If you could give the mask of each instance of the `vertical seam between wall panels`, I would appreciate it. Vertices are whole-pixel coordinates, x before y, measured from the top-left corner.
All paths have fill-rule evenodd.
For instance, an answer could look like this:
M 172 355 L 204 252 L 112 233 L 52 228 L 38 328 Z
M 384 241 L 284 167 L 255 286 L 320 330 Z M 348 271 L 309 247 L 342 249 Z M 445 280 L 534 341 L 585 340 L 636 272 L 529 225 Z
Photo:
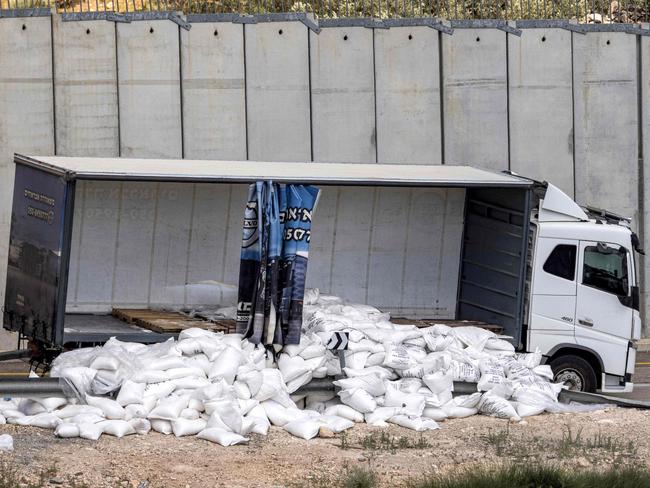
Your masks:
M 121 144 L 121 126 L 120 95 L 119 65 L 118 54 L 118 23 L 114 21 L 114 34 L 115 56 L 116 80 L 116 91 L 117 113 L 117 119 L 118 157 L 121 157 L 122 153 Z
M 248 94 L 247 71 L 247 64 L 246 41 L 246 24 L 242 24 L 243 48 L 244 81 L 244 88 L 245 116 L 245 146 L 246 160 L 250 159 L 249 158 L 249 142 L 248 111 L 249 107 L 248 102 Z
M 638 176 L 638 192 L 637 196 L 638 202 L 638 228 L 641 242 L 645 241 L 645 211 L 644 150 L 643 137 L 644 139 L 643 120 L 644 114 L 642 106 L 643 100 L 643 46 L 642 37 L 637 35 L 637 95 L 638 153 L 637 158 Z M 645 272 L 645 257 L 641 256 L 643 262 L 643 266 L 638 266 L 639 275 L 637 278 L 637 285 L 645 284 L 646 273 Z M 645 317 L 646 300 L 644 297 L 645 293 L 640 295 L 644 313 L 640 316 Z M 647 330 L 647 326 L 642 328 Z
M 309 116 L 310 138 L 310 156 L 312 163 L 314 160 L 314 147 L 313 140 L 314 142 L 313 131 L 313 111 L 312 88 L 312 77 L 311 54 L 311 33 L 310 29 L 306 28 L 308 41 L 307 45 L 308 63 L 308 72 L 309 94 Z
M 184 289 L 183 304 L 185 306 L 187 306 L 187 292 L 189 280 L 190 258 L 192 247 L 192 237 L 194 226 L 194 221 L 196 198 L 196 188 L 197 184 L 195 182 L 192 186 L 192 200 L 190 216 L 189 221 L 188 238 L 186 258 L 185 283 Z
M 376 213 L 376 208 L 378 204 L 378 188 L 373 186 L 373 201 L 371 211 L 368 245 L 367 259 L 366 266 L 366 276 L 365 283 L 366 281 L 365 292 L 365 299 L 364 303 L 368 303 L 369 290 L 370 284 L 370 273 L 371 263 L 372 249 L 374 234 L 375 223 Z
M 409 248 L 411 224 L 412 210 L 412 206 L 415 190 L 411 188 L 409 191 L 409 196 L 407 212 L 406 231 L 404 246 L 404 251 L 402 259 L 402 268 L 401 279 L 400 298 L 399 305 L 400 313 L 404 308 L 404 286 L 406 278 L 407 258 Z
M 574 64 L 575 59 L 574 50 L 574 33 L 571 31 L 570 36 L 571 41 L 570 45 L 571 49 L 571 83 L 572 105 L 572 138 L 573 182 L 573 198 L 575 199 L 577 196 L 576 171 L 576 137 L 575 114 L 575 110 L 576 106 L 575 101 L 575 68 Z
M 375 157 L 375 163 L 379 163 L 378 142 L 378 125 L 377 102 L 377 78 L 375 44 L 375 33 L 376 29 L 372 27 L 372 52 L 373 74 L 373 86 L 374 108 L 374 135 Z M 367 290 L 366 295 L 367 297 Z M 373 210 L 374 213 L 374 207 Z
M 56 94 L 55 75 L 56 71 L 55 62 L 55 57 L 54 26 L 54 16 L 50 15 L 51 43 L 51 65 L 52 87 L 52 96 L 53 120 L 52 118 L 53 126 L 53 143 L 54 155 L 58 154 L 57 153 L 57 134 L 56 111 Z
M 155 251 L 156 237 L 157 225 L 158 211 L 160 191 L 160 183 L 156 183 L 155 188 L 155 196 L 154 213 L 152 235 L 151 240 L 150 263 L 148 286 L 147 305 L 151 307 L 151 296 L 152 282 L 154 262 Z
M 117 218 L 116 241 L 114 252 L 114 261 L 112 277 L 111 286 L 111 304 L 113 304 L 115 299 L 115 284 L 117 272 L 118 264 L 118 254 L 120 238 L 121 218 L 122 207 L 123 197 L 123 191 L 124 183 L 120 181 L 119 186 L 119 192 L 118 205 Z
M 181 30 L 180 26 L 177 27 L 178 35 L 178 45 L 179 67 L 179 78 L 180 112 L 180 119 L 181 141 L 181 158 L 184 159 L 185 157 L 185 145 L 184 122 L 184 108 L 183 85 L 183 75 L 182 70 L 183 66 L 182 61 L 182 49 Z
M 78 248 L 78 252 L 76 258 L 77 262 L 76 275 L 76 281 L 74 301 L 76 305 L 78 302 L 79 279 L 80 275 L 81 253 L 82 245 L 82 239 L 84 223 L 85 206 L 86 194 L 86 188 L 87 182 L 85 182 L 81 185 L 82 189 L 81 194 L 79 199 L 80 209 L 79 229 Z
M 332 237 L 332 246 L 330 260 L 329 285 L 329 289 L 327 293 L 334 294 L 333 286 L 334 260 L 336 245 L 337 231 L 338 219 L 340 208 L 340 198 L 341 188 L 336 186 L 336 192 L 335 213 L 334 217 Z
M 507 132 L 506 130 L 507 138 L 507 152 L 508 170 L 511 170 L 511 138 L 510 115 L 510 88 L 509 65 L 509 35 L 506 31 L 505 35 L 506 59 L 505 71 L 506 69 L 506 110 Z
M 443 88 L 444 84 L 443 75 L 443 49 L 442 44 L 443 34 L 439 30 L 438 35 L 438 53 L 439 75 L 439 97 L 440 137 L 440 148 L 441 164 L 445 165 L 445 142 L 444 119 L 444 93 Z

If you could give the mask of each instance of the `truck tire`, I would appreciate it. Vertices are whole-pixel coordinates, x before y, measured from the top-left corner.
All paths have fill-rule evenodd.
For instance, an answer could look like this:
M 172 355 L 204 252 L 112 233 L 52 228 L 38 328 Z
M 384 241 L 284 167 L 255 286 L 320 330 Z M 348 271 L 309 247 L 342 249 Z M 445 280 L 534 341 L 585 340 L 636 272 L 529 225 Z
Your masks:
M 554 382 L 564 382 L 571 391 L 595 392 L 597 385 L 597 378 L 596 373 L 591 365 L 582 357 L 571 355 L 564 355 L 551 360 L 550 365 L 554 374 Z

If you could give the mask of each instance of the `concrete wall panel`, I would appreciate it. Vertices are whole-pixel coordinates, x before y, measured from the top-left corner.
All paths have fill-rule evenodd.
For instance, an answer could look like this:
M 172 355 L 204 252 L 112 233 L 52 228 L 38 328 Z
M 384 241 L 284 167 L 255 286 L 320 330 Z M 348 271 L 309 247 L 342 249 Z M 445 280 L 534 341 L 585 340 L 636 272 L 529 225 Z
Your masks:
M 159 157 L 182 158 L 181 109 L 179 42 L 178 25 L 167 20 L 117 23 L 117 43 L 120 121 L 121 156 L 151 158 Z
M 311 160 L 308 43 L 308 30 L 301 22 L 288 22 L 286 23 L 265 23 L 245 26 L 247 106 L 248 128 L 248 158 L 252 160 L 293 161 L 306 161 Z
M 376 163 L 376 144 L 373 53 L 373 30 L 360 27 L 347 27 L 345 28 L 324 28 L 318 35 L 311 33 L 312 112 L 314 155 L 314 161 Z
M 508 35 L 509 57 L 509 94 L 511 169 L 523 175 L 543 181 L 550 181 L 569 195 L 573 195 L 574 188 L 573 173 L 573 112 L 571 32 L 563 29 L 525 29 L 521 37 Z
M 439 32 L 427 27 L 402 27 L 375 30 L 375 47 L 377 110 L 377 140 L 378 162 L 385 163 L 440 164 L 441 160 L 440 75 L 439 62 Z
M 574 55 L 575 143 L 575 165 L 576 199 L 580 204 L 591 204 L 609 209 L 631 217 L 637 222 L 638 192 L 637 64 L 636 59 L 636 37 L 628 34 L 599 32 L 583 35 L 573 34 Z
M 488 169 L 499 170 L 508 169 L 506 32 L 492 29 L 455 29 L 453 36 L 442 36 L 443 68 L 443 92 L 445 164 L 467 164 Z
M 246 160 L 246 129 L 245 68 L 243 38 L 243 25 L 228 23 L 195 23 L 189 31 L 181 29 L 181 50 L 184 145 L 186 158 L 207 159 Z
M 118 113 L 117 94 L 117 70 L 115 44 L 115 23 L 95 21 L 73 22 L 64 22 L 58 17 L 53 18 L 54 40 L 57 154 L 76 156 L 103 156 L 114 157 L 119 155 Z

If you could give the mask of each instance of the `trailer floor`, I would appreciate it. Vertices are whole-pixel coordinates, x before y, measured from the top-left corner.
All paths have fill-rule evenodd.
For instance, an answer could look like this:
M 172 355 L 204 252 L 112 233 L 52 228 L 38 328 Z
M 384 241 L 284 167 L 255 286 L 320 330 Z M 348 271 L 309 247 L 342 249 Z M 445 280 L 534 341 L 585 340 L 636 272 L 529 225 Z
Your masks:
M 144 342 L 144 343 L 161 342 L 173 336 L 169 334 L 162 334 L 131 324 L 125 322 L 111 315 L 105 314 L 66 314 L 64 328 L 64 343 L 69 342 L 104 342 L 113 336 L 123 341 Z

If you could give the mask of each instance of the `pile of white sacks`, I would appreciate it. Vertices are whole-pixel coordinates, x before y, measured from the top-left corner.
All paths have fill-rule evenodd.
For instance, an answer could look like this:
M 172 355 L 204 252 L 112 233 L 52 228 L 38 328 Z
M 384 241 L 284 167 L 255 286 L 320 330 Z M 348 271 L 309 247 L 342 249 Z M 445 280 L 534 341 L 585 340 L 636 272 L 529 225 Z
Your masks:
M 337 297 L 319 295 L 318 290 L 308 290 L 305 299 L 302 344 L 285 347 L 275 364 L 262 347 L 256 347 L 236 334 L 226 335 L 195 328 L 184 330 L 177 339 L 150 346 L 111 339 L 102 347 L 80 349 L 62 354 L 55 361 L 50 375 L 62 378 L 68 387 L 67 398 L 15 399 L 0 401 L 1 422 L 53 429 L 57 436 L 97 439 L 103 434 L 120 437 L 131 434 L 145 434 L 151 430 L 178 436 L 192 435 L 227 446 L 246 442 L 250 433 L 266 434 L 271 424 L 279 426 L 294 435 L 306 439 L 340 432 L 361 421 L 380 426 L 395 424 L 419 431 L 437 429 L 439 421 L 482 413 L 500 418 L 513 419 L 567 408 L 556 400 L 562 385 L 553 383 L 550 367 L 540 364 L 540 353 L 516 354 L 512 346 L 491 332 L 473 327 L 450 328 L 442 324 L 426 328 L 391 323 L 387 314 L 367 305 L 347 304 Z M 338 392 L 295 395 L 299 388 L 317 377 L 340 376 L 335 382 Z M 343 372 L 337 354 L 325 348 L 334 331 L 349 331 L 349 343 Z M 469 395 L 453 396 L 453 381 L 477 382 L 479 390 Z

